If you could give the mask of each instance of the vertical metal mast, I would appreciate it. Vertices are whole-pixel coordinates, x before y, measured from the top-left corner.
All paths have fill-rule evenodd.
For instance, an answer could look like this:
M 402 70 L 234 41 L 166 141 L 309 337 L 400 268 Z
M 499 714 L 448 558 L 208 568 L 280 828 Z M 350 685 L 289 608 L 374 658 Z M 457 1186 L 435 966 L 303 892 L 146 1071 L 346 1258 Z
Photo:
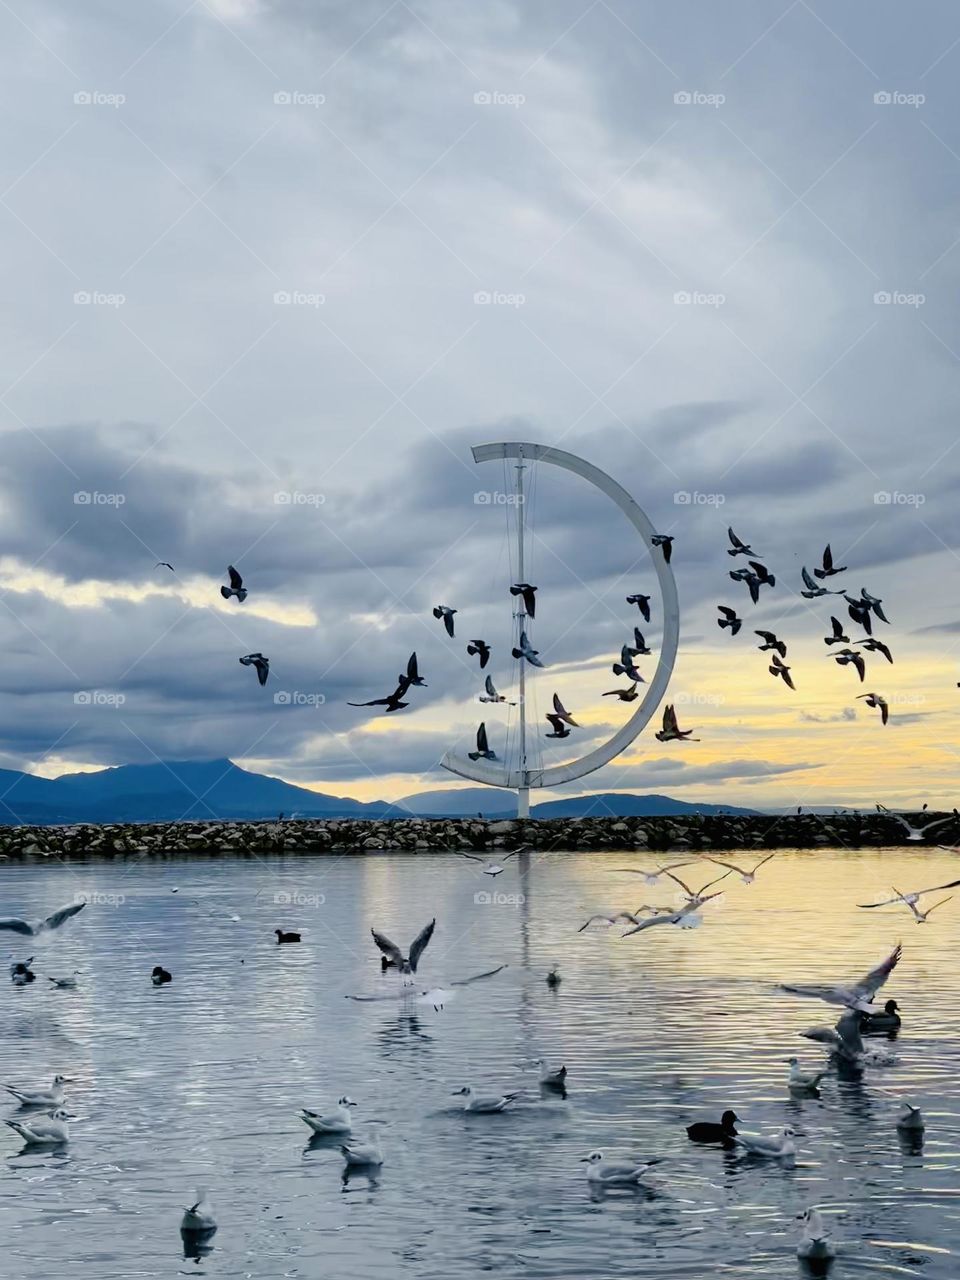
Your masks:
M 519 765 L 521 785 L 518 789 L 517 813 L 519 818 L 529 818 L 529 796 L 526 736 L 525 672 L 526 660 L 521 656 L 519 663 Z M 523 583 L 525 579 L 524 552 L 525 530 L 525 505 L 523 475 L 525 469 L 522 447 L 518 456 L 516 493 L 517 497 L 517 518 L 518 540 L 517 558 L 518 566 L 518 582 Z M 524 631 L 526 623 L 525 605 L 522 595 L 517 595 L 518 609 L 516 616 L 518 623 L 518 635 Z

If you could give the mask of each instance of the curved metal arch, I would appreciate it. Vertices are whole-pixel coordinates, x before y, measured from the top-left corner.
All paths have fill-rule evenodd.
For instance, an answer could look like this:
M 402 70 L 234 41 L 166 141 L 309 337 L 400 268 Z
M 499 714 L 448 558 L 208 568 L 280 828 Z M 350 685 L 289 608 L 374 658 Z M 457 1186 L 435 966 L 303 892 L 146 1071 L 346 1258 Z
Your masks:
M 474 461 L 478 463 L 500 459 L 518 459 L 548 463 L 582 477 L 609 497 L 635 528 L 650 551 L 659 582 L 663 611 L 663 627 L 659 661 L 655 673 L 637 710 L 609 740 L 578 760 L 534 770 L 505 769 L 490 761 L 475 761 L 448 751 L 440 763 L 447 770 L 472 781 L 503 788 L 550 787 L 577 779 L 602 767 L 626 749 L 655 713 L 664 695 L 672 673 L 679 641 L 679 605 L 675 580 L 671 567 L 650 541 L 656 530 L 642 509 L 620 484 L 600 469 L 580 457 L 562 450 L 529 442 L 501 442 L 472 447 Z

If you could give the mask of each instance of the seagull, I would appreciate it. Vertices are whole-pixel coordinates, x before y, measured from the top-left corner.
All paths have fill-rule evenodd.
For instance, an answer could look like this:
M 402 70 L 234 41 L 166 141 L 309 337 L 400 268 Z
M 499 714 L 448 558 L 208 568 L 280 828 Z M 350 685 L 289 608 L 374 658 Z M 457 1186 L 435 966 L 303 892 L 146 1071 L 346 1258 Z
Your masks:
M 17 986 L 25 986 L 35 981 L 36 976 L 29 967 L 33 961 L 33 956 L 24 962 L 16 962 L 10 965 L 10 972 L 12 985 Z
M 421 931 L 410 945 L 408 956 L 404 956 L 400 950 L 389 938 L 373 929 L 371 933 L 376 945 L 383 954 L 381 958 L 381 968 L 384 970 L 390 967 L 395 967 L 403 974 L 415 974 L 420 958 L 432 938 L 436 922 L 434 917 Z
M 831 594 L 842 595 L 845 593 L 841 590 L 833 591 L 829 590 L 824 587 L 817 585 L 811 577 L 805 567 L 803 567 L 801 573 L 802 578 L 807 589 L 800 592 L 804 598 L 811 599 Z
M 372 995 L 361 995 L 347 994 L 345 998 L 358 1002 L 367 1003 L 389 1001 L 413 1001 L 419 1004 L 433 1004 L 436 1009 L 442 1008 L 443 1000 L 453 998 L 456 992 L 442 988 L 435 988 L 428 990 L 422 990 L 408 982 L 392 992 Z M 493 969 L 461 979 L 449 980 L 448 987 L 457 988 L 467 986 L 475 982 L 495 976 L 507 968 L 508 964 L 501 964 Z M 381 959 L 382 968 L 388 968 Z
M 228 587 L 221 585 L 220 590 L 221 596 L 226 600 L 235 597 L 240 604 L 247 598 L 248 592 L 243 586 L 242 578 L 234 566 L 230 565 L 227 571 L 230 581 L 230 586 Z
M 868 635 L 872 635 L 871 608 L 864 601 L 844 595 L 844 599 L 848 602 L 848 614 Z
M 51 1145 L 60 1145 L 69 1142 L 68 1112 L 59 1107 L 48 1117 L 42 1114 L 23 1122 L 8 1120 L 4 1122 L 20 1136 L 28 1146 Z
M 926 894 L 956 887 L 960 884 L 960 879 L 944 884 L 904 894 L 894 888 L 895 897 L 893 898 L 867 904 L 856 904 L 861 909 L 873 909 L 896 904 L 902 902 L 906 905 L 912 907 L 919 901 L 920 897 Z
M 786 1126 L 774 1137 L 757 1136 L 753 1137 L 739 1135 L 732 1140 L 748 1154 L 772 1158 L 790 1158 L 796 1155 L 795 1131 L 792 1127 Z
M 463 1112 L 473 1114 L 490 1114 L 502 1112 L 507 1106 L 521 1095 L 520 1091 L 506 1093 L 499 1095 L 478 1095 L 469 1084 L 454 1092 L 452 1096 L 462 1096 L 464 1100 L 462 1106 Z
M 796 690 L 790 672 L 791 668 L 782 663 L 778 655 L 774 654 L 771 665 L 768 667 L 769 673 L 775 677 L 782 677 L 783 681 L 791 690 Z
M 155 567 L 164 567 L 168 568 L 171 572 L 175 572 L 173 565 L 168 562 L 157 562 Z
M 169 984 L 172 980 L 172 974 L 161 966 L 157 966 L 152 970 L 151 978 L 153 985 L 158 986 Z
M 544 1058 L 536 1059 L 539 1075 L 539 1083 L 547 1088 L 564 1089 L 568 1069 L 563 1065 L 556 1069 L 552 1069 Z
M 340 1149 L 348 1169 L 364 1167 L 381 1166 L 385 1160 L 379 1141 L 371 1134 L 366 1142 L 354 1142 L 342 1145 Z
M 831 657 L 840 665 L 848 665 L 852 664 L 858 672 L 860 682 L 863 682 L 865 674 L 865 662 L 863 656 L 855 650 L 845 648 L 834 654 L 829 654 L 824 656 Z
M 48 975 L 48 980 L 52 982 L 58 989 L 76 989 L 77 985 L 76 976 L 80 974 L 81 970 L 74 970 L 72 975 L 64 978 L 56 978 Z
M 882 724 L 886 726 L 889 716 L 889 708 L 885 699 L 879 694 L 871 692 L 866 694 L 857 696 L 858 700 L 865 699 L 869 707 L 879 709 L 881 713 Z
M 698 891 L 694 891 L 676 875 L 669 871 L 665 874 L 683 889 L 687 896 L 687 902 L 698 906 L 709 899 L 705 896 L 706 890 L 724 879 L 732 873 L 727 869 L 721 876 L 715 878 L 706 884 Z M 713 897 L 718 895 L 708 895 Z
M 264 657 L 261 653 L 252 653 L 238 659 L 241 664 L 247 666 L 254 665 L 260 685 L 264 686 L 267 680 L 269 673 L 269 658 Z
M 733 531 L 732 527 L 728 527 L 728 537 L 732 547 L 726 551 L 728 555 L 734 557 L 741 554 L 747 555 L 751 555 L 755 554 L 752 548 L 737 537 Z
M 752 884 L 755 880 L 757 871 L 767 862 L 776 856 L 774 851 L 755 864 L 754 868 L 747 870 L 742 868 L 735 864 L 706 855 L 706 860 L 740 875 L 742 882 L 746 885 Z
M 809 1208 L 796 1216 L 803 1227 L 801 1238 L 797 1246 L 797 1255 L 799 1259 L 827 1261 L 835 1257 L 835 1250 L 828 1238 L 820 1213 L 814 1208 Z
M 321 1115 L 306 1109 L 301 1109 L 298 1113 L 299 1117 L 312 1129 L 315 1134 L 327 1134 L 350 1133 L 352 1124 L 349 1108 L 356 1107 L 356 1103 L 346 1096 L 342 1096 L 338 1100 L 336 1109 L 327 1115 Z
M 811 1073 L 804 1073 L 800 1068 L 798 1059 L 794 1056 L 788 1060 L 790 1069 L 788 1080 L 788 1089 L 793 1092 L 816 1092 L 821 1080 L 828 1074 L 827 1070 Z
M 849 637 L 844 634 L 843 625 L 836 617 L 831 615 L 830 620 L 832 631 L 832 636 L 824 638 L 824 643 L 829 646 L 838 643 L 850 644 Z
M 656 885 L 659 881 L 660 876 L 693 864 L 688 860 L 664 866 L 660 866 L 654 871 L 632 868 L 614 868 L 613 871 L 617 872 L 644 875 L 645 883 L 650 886 Z
M 723 616 L 717 619 L 718 626 L 722 629 L 729 628 L 734 637 L 742 627 L 742 620 L 737 615 L 735 609 L 729 607 L 724 605 L 717 605 L 719 611 Z
M 672 549 L 672 545 L 674 541 L 674 536 L 659 534 L 653 534 L 650 540 L 652 546 L 662 548 L 664 559 L 667 564 L 671 563 Z
M 957 813 L 946 818 L 938 819 L 921 827 L 913 827 L 900 813 L 895 813 L 878 803 L 876 807 L 878 812 L 884 813 L 898 822 L 907 831 L 907 842 L 923 842 L 925 832 L 953 821 Z
M 896 1127 L 900 1130 L 906 1130 L 915 1132 L 922 1131 L 926 1128 L 922 1114 L 919 1109 L 913 1106 L 909 1102 L 903 1101 L 902 1105 L 906 1108 L 906 1113 L 897 1120 Z
M 887 645 L 872 636 L 868 636 L 867 638 L 856 641 L 859 646 L 870 652 L 878 652 L 882 653 L 889 663 L 893 663 L 892 653 Z
M 555 691 L 552 701 L 555 712 L 558 719 L 575 728 L 580 727 L 563 705 L 557 693 Z
M 882 599 L 871 595 L 865 588 L 861 588 L 861 598 L 868 608 L 882 621 L 889 624 L 889 620 L 885 615 L 881 607 L 882 603 Z
M 866 1013 L 873 1012 L 872 1001 L 875 994 L 883 985 L 901 958 L 902 950 L 899 942 L 889 956 L 878 966 L 861 979 L 849 985 L 828 986 L 824 985 L 798 985 L 780 984 L 780 989 L 795 995 L 821 1000 L 825 1002 Z
M 523 602 L 523 609 L 526 615 L 531 618 L 535 618 L 536 601 L 535 594 L 538 588 L 527 583 L 519 583 L 512 585 L 509 589 L 511 595 L 515 597 L 520 596 Z
M 525 630 L 520 630 L 519 647 L 511 649 L 512 655 L 515 659 L 525 658 L 532 665 L 543 668 L 544 664 L 538 657 L 539 651 L 532 648 Z
M 466 649 L 468 655 L 475 656 L 479 656 L 481 669 L 485 668 L 489 660 L 491 652 L 490 646 L 486 642 L 481 639 L 476 639 L 467 644 Z
M 627 604 L 636 604 L 645 621 L 649 623 L 651 619 L 650 604 L 650 595 L 634 594 L 626 597 Z
M 755 630 L 754 634 L 760 637 L 764 642 L 757 647 L 761 651 L 774 650 L 778 652 L 781 658 L 785 658 L 787 651 L 786 644 L 782 641 L 772 632 L 764 630 Z
M 616 1161 L 606 1160 L 602 1151 L 596 1149 L 580 1159 L 580 1163 L 587 1163 L 587 1177 L 590 1182 L 602 1186 L 637 1186 L 657 1161 L 636 1162 L 632 1161 Z
M 824 549 L 822 560 L 822 567 L 814 569 L 814 575 L 821 580 L 826 578 L 846 571 L 847 566 L 835 567 L 834 565 L 831 548 L 829 542 Z
M 511 706 L 515 706 L 516 702 L 510 702 L 504 697 L 498 693 L 492 681 L 492 677 L 488 674 L 485 679 L 485 695 L 479 695 L 479 701 L 485 703 L 506 703 Z
M 395 691 L 386 697 L 359 703 L 348 701 L 347 705 L 356 707 L 379 706 L 385 706 L 388 714 L 404 708 L 410 704 L 402 700 L 409 687 L 409 682 L 406 677 L 401 677 Z
M 489 748 L 486 731 L 485 724 L 483 721 L 478 728 L 476 738 L 476 751 L 468 752 L 468 757 L 473 761 L 483 758 L 489 760 L 496 760 L 497 756 L 493 750 Z
M 662 729 L 655 734 L 656 739 L 662 742 L 675 741 L 701 741 L 697 738 L 691 738 L 692 730 L 684 731 L 679 730 L 675 709 L 673 705 L 669 704 L 665 707 L 663 715 Z
M 904 895 L 899 895 L 900 897 L 909 908 L 914 916 L 917 924 L 921 924 L 926 923 L 928 916 L 938 907 L 951 900 L 953 895 L 951 895 L 935 903 L 924 911 L 921 911 L 916 904 L 916 900 L 910 902 Z M 898 892 L 894 886 L 894 892 Z
M 86 904 L 85 899 L 63 907 L 49 916 L 33 924 L 18 918 L 10 918 L 0 919 L 0 931 L 7 930 L 31 937 L 36 937 L 47 931 L 56 930 L 67 920 L 81 911 Z
M 641 911 L 656 911 L 656 908 L 643 906 L 632 912 L 622 911 L 612 915 L 601 913 L 594 914 L 578 928 L 578 932 L 583 932 L 592 924 L 599 921 L 603 921 L 610 927 L 619 922 L 631 923 L 638 926 L 641 922 L 639 916 Z
M 639 696 L 637 689 L 637 681 L 633 681 L 628 689 L 617 689 L 605 692 L 601 696 L 615 696 L 620 700 L 624 702 L 630 702 L 637 699 Z
M 22 1107 L 58 1107 L 64 1102 L 64 1084 L 73 1082 L 68 1078 L 57 1073 L 53 1079 L 52 1087 L 45 1089 L 41 1088 L 28 1090 L 20 1090 L 8 1085 L 4 1087 L 11 1095 L 19 1101 Z
M 798 1033 L 804 1038 L 829 1045 L 833 1051 L 849 1062 L 859 1063 L 864 1052 L 864 1046 L 860 1030 L 866 1016 L 855 1010 L 846 1010 L 835 1024 L 835 1028 L 823 1027 L 815 1027 Z
M 651 655 L 652 651 L 647 645 L 644 636 L 637 627 L 634 627 L 634 647 L 632 651 L 632 656 L 647 656 Z
M 546 738 L 559 739 L 565 739 L 571 735 L 570 729 L 564 724 L 559 715 L 555 714 L 547 713 L 545 717 L 550 723 L 554 732 L 548 732 L 544 735 Z
M 474 861 L 488 863 L 482 868 L 482 873 L 489 876 L 494 877 L 504 872 L 505 868 L 501 865 L 495 862 L 487 862 L 487 860 L 475 854 L 459 851 L 459 855 Z M 505 861 L 519 853 L 527 851 L 531 846 L 525 845 L 518 849 L 510 851 L 502 855 L 502 860 Z
M 434 607 L 432 611 L 435 618 L 442 620 L 448 634 L 452 639 L 454 636 L 454 614 L 459 611 L 443 605 L 439 605 Z
M 722 891 L 708 895 L 698 902 L 690 901 L 678 910 L 669 914 L 659 913 L 652 917 L 637 922 L 633 928 L 620 935 L 625 938 L 654 926 L 666 924 L 677 925 L 684 928 L 693 927 L 699 923 L 698 909 L 706 902 L 721 895 Z
M 398 684 L 404 684 L 405 681 L 407 687 L 413 686 L 426 687 L 426 682 L 419 673 L 417 658 L 415 650 L 409 657 L 406 670 L 406 674 L 398 676 Z
M 180 1226 L 181 1233 L 192 1235 L 211 1234 L 217 1230 L 217 1224 L 212 1211 L 212 1206 L 204 1190 L 196 1190 L 197 1199 L 195 1203 L 184 1211 Z
M 627 675 L 630 680 L 636 683 L 645 683 L 644 678 L 633 662 L 633 652 L 629 646 L 624 645 L 621 650 L 620 662 L 611 664 L 614 675 Z

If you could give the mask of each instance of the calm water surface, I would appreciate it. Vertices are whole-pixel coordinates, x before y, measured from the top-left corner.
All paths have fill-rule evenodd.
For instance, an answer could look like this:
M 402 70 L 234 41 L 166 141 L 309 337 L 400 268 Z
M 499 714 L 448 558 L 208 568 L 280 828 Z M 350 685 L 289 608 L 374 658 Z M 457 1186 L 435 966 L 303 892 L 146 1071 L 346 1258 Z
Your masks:
M 102 896 L 53 938 L 14 948 L 43 975 L 82 970 L 78 991 L 58 991 L 43 981 L 15 990 L 0 972 L 0 1080 L 31 1084 L 60 1071 L 76 1078 L 67 1099 L 76 1119 L 67 1151 L 22 1154 L 13 1130 L 0 1133 L 0 1276 L 28 1280 L 171 1276 L 444 1278 L 496 1273 L 510 1277 L 797 1277 L 795 1213 L 811 1203 L 822 1206 L 840 1250 L 832 1277 L 911 1276 L 954 1280 L 960 1272 L 960 897 L 918 928 L 906 911 L 856 911 L 854 903 L 955 878 L 960 859 L 936 850 L 781 853 L 749 888 L 736 881 L 696 931 L 663 928 L 620 942 L 618 931 L 575 933 L 594 909 L 672 902 L 671 892 L 610 868 L 649 863 L 635 854 L 551 855 L 489 881 L 473 862 L 454 856 L 290 859 L 0 868 L 0 913 L 36 917 L 83 893 Z M 904 1007 L 894 1066 L 869 1070 L 858 1083 L 826 1079 L 820 1099 L 788 1100 L 785 1059 L 795 1052 L 812 1070 L 826 1055 L 797 1032 L 836 1017 L 829 1007 L 775 992 L 775 981 L 851 979 L 873 967 L 902 936 L 905 956 L 886 989 Z M 508 963 L 505 973 L 461 991 L 444 1010 L 345 1000 L 345 993 L 391 992 L 398 979 L 381 975 L 371 924 L 406 945 L 434 913 L 438 930 L 420 968 L 426 986 Z M 343 1180 L 336 1144 L 311 1144 L 297 1108 L 326 1109 L 345 1091 L 356 1100 L 355 1133 L 377 1119 L 387 1158 L 379 1178 Z M 751 1133 L 795 1125 L 801 1152 L 793 1170 L 688 1143 L 684 1125 L 731 1106 Z M 664 1190 L 591 1197 L 579 1158 L 591 1148 L 664 1159 Z M 209 1188 L 221 1227 L 206 1258 L 185 1258 L 177 1227 L 196 1186 Z M 525 1087 L 524 1102 L 502 1116 L 464 1117 L 449 1094 L 465 1082 L 498 1090 Z M 922 1153 L 903 1150 L 895 1128 L 899 1096 L 922 1106 L 928 1122 Z M 542 1056 L 569 1069 L 569 1097 L 543 1099 L 525 1058 Z M 270 932 L 277 926 L 304 929 L 302 945 L 276 948 Z M 173 986 L 155 990 L 148 975 L 157 962 L 174 971 Z M 563 966 L 560 990 L 548 990 L 543 977 L 554 960 Z

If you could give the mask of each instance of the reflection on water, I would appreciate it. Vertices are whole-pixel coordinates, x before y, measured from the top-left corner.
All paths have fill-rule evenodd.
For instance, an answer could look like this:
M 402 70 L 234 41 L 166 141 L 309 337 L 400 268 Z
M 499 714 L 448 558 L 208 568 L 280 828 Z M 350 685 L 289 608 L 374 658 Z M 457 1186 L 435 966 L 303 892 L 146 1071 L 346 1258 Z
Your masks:
M 831 1277 L 899 1275 L 954 1280 L 960 1246 L 960 933 L 954 904 L 919 928 L 905 911 L 857 911 L 854 903 L 955 877 L 957 860 L 937 850 L 781 853 L 749 887 L 734 883 L 693 932 L 662 928 L 620 942 L 617 931 L 577 934 L 576 927 L 595 910 L 672 902 L 670 891 L 608 869 L 629 864 L 631 853 L 521 858 L 494 882 L 506 899 L 474 900 L 491 885 L 464 858 L 385 856 L 74 867 L 4 867 L 0 872 L 0 914 L 37 916 L 82 892 L 101 895 L 56 938 L 31 942 L 40 976 L 81 970 L 77 990 L 0 985 L 0 1079 L 29 1085 L 69 1074 L 72 1141 L 64 1151 L 23 1150 L 12 1130 L 0 1133 L 0 1232 L 3 1274 L 34 1280 L 67 1273 L 78 1280 L 178 1274 L 445 1278 L 494 1270 L 506 1276 L 797 1277 L 798 1211 L 820 1205 L 839 1252 Z M 799 1038 L 801 1029 L 835 1022 L 836 1010 L 775 991 L 776 981 L 853 978 L 874 966 L 902 936 L 905 957 L 888 985 L 905 1018 L 899 1036 L 869 1042 L 895 1055 L 896 1065 L 830 1073 L 817 1096 L 789 1096 L 786 1060 L 795 1053 L 806 1071 L 827 1061 L 827 1047 Z M 459 990 L 442 1012 L 398 1002 L 354 1003 L 343 996 L 394 992 L 398 975 L 382 973 L 369 928 L 411 938 L 434 913 L 438 928 L 417 977 L 425 989 L 509 962 L 503 974 Z M 330 1107 L 343 1092 L 356 1099 L 355 1134 L 376 1133 L 386 1155 L 382 1170 L 344 1173 L 338 1140 L 312 1139 L 297 1110 Z M 685 1126 L 730 1108 L 743 1132 L 773 1134 L 789 1123 L 798 1133 L 794 1167 L 687 1141 Z M 640 1193 L 591 1191 L 579 1158 L 595 1147 L 615 1157 L 659 1158 L 663 1185 Z M 484 1091 L 524 1088 L 523 1099 L 500 1116 L 464 1116 L 450 1094 L 467 1082 Z M 220 1228 L 202 1248 L 178 1236 L 179 1219 L 199 1187 L 209 1189 Z M 568 1066 L 567 1095 L 540 1088 L 533 1060 Z M 896 1128 L 902 1097 L 923 1109 L 927 1128 L 921 1140 Z M 276 928 L 303 929 L 303 944 L 276 947 Z M 153 988 L 149 974 L 157 963 L 174 973 L 170 986 Z M 545 974 L 559 960 L 563 984 L 549 989 Z

